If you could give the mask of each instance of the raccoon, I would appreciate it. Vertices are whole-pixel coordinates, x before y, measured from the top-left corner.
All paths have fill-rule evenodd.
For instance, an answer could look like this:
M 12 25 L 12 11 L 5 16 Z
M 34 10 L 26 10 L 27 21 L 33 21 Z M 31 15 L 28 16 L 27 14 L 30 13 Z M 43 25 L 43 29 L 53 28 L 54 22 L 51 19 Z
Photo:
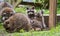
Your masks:
M 11 16 L 15 14 L 15 12 L 12 8 L 6 7 L 4 8 L 3 8 L 0 14 L 1 14 L 1 21 L 3 22 L 9 18 Z
M 5 21 L 3 25 L 7 32 L 15 32 L 20 30 L 23 29 L 26 31 L 28 31 L 32 29 L 32 27 L 30 23 L 30 19 L 25 15 L 21 13 L 17 13 L 15 14 L 9 18 L 9 19 Z

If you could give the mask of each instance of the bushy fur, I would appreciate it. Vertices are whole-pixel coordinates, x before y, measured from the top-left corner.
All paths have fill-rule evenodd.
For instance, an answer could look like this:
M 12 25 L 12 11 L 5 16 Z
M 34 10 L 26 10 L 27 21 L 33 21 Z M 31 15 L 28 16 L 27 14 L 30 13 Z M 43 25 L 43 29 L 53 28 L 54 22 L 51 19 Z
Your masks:
M 18 31 L 22 29 L 27 30 L 25 31 L 29 31 L 31 28 L 30 22 L 29 18 L 25 15 L 21 13 L 17 13 L 15 14 L 9 18 L 9 19 L 5 21 L 3 25 L 4 25 L 4 29 L 5 28 L 7 32 L 13 32 Z
M 37 31 L 42 30 L 42 22 L 35 19 L 31 20 L 31 23 L 33 30 Z
M 43 29 L 46 29 L 46 26 L 43 14 L 44 11 L 42 10 L 40 10 L 40 12 L 36 14 L 36 18 L 37 20 L 42 22 Z
M 5 7 L 5 9 L 4 7 L 0 13 L 1 15 L 1 20 L 4 22 L 6 20 L 11 16 L 14 14 L 15 14 L 15 12 L 12 8 L 8 7 Z

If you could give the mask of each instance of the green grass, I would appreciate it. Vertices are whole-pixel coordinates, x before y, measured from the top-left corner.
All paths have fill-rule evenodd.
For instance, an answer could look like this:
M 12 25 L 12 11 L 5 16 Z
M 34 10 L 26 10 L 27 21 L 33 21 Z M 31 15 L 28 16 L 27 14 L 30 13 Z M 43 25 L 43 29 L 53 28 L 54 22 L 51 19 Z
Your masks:
M 52 28 L 51 30 L 45 31 L 33 31 L 20 33 L 14 32 L 16 33 L 7 33 L 3 27 L 2 23 L 1 25 L 0 23 L 0 36 L 2 35 L 2 34 L 6 36 L 11 36 L 9 35 L 14 36 L 60 36 L 60 25 L 57 25 L 56 28 Z M 60 24 L 60 23 L 59 22 L 59 24 Z

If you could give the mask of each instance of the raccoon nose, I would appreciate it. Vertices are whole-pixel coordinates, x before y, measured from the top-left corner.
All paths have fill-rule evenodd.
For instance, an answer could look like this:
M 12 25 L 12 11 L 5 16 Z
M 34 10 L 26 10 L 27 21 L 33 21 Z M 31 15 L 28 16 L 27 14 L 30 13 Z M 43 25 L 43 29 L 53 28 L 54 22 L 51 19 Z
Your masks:
M 7 24 L 9 24 L 9 22 L 4 23 Z

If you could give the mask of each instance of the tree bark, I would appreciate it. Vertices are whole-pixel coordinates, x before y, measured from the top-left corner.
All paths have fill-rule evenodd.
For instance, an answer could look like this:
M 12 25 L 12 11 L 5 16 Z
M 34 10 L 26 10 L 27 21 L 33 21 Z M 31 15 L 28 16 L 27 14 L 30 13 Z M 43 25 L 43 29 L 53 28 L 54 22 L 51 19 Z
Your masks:
M 49 28 L 55 27 L 56 23 L 56 18 L 57 6 L 57 0 L 49 0 L 49 9 L 50 13 L 49 18 Z
M 17 0 L 17 1 L 14 6 L 14 8 L 20 3 L 21 3 L 22 0 Z

